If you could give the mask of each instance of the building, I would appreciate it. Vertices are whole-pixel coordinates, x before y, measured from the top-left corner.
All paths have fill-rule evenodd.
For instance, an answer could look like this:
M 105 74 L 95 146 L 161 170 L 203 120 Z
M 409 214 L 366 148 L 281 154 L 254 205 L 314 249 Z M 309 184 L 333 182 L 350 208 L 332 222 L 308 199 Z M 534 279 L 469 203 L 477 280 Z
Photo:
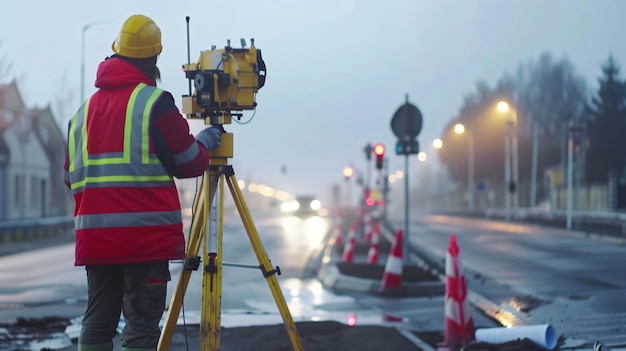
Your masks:
M 73 207 L 73 200 L 69 191 L 64 182 L 64 168 L 66 144 L 66 135 L 62 130 L 56 121 L 49 106 L 44 109 L 36 109 L 30 110 L 32 121 L 33 132 L 39 140 L 43 147 L 51 166 L 49 171 L 50 189 L 50 197 L 51 201 L 48 216 L 68 216 L 72 215 Z
M 65 146 L 64 135 L 55 121 L 49 108 L 43 109 L 28 109 L 24 104 L 15 81 L 5 85 L 0 85 L 0 221 L 24 220 L 58 216 L 71 216 L 71 200 L 69 192 L 63 182 L 63 165 L 65 157 Z

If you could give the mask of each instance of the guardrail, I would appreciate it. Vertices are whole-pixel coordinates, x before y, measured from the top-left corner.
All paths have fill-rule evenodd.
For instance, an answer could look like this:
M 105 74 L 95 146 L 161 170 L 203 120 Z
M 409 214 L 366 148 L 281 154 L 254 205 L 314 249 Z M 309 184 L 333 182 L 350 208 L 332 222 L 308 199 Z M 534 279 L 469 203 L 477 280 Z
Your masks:
M 55 236 L 73 229 L 74 225 L 73 217 L 69 216 L 70 217 L 54 217 L 18 220 L 13 220 L 0 222 L 0 243 L 7 243 L 25 241 Z

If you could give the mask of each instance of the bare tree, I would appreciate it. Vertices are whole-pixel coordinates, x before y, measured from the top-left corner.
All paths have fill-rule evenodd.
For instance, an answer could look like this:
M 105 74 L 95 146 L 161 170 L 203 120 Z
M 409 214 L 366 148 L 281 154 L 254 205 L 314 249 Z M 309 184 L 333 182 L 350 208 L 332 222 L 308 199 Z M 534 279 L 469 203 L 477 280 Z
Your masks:
M 5 82 L 5 81 L 10 79 L 11 78 L 12 66 L 12 62 L 4 55 L 0 55 L 0 83 Z M 0 40 L 0 51 L 1 53 L 2 43 Z
M 76 91 L 68 81 L 68 75 L 66 70 L 60 78 L 58 86 L 57 93 L 54 97 L 52 105 L 52 110 L 56 120 L 63 131 L 64 129 L 74 113 L 76 109 L 75 102 L 75 97 Z

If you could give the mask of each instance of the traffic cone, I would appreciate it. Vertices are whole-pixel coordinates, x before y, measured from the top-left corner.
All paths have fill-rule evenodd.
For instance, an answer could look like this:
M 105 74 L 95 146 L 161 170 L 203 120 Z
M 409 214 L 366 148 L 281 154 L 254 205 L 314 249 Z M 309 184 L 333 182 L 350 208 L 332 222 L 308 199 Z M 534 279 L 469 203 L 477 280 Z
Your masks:
M 445 309 L 445 338 L 443 344 L 439 345 L 438 350 L 456 350 L 470 341 L 474 340 L 474 325 L 467 296 L 467 288 L 461 264 L 459 247 L 457 243 L 457 239 L 455 235 L 450 235 L 449 240 L 449 246 L 446 255 L 446 286 Z
M 344 228 L 343 223 L 341 220 L 336 226 L 333 232 L 332 237 L 332 241 L 333 239 L 332 245 L 334 252 L 334 253 L 338 254 L 342 253 L 343 249 L 343 236 Z
M 351 225 L 349 230 L 342 257 L 343 262 L 353 262 L 354 250 L 356 239 L 356 230 L 358 223 L 356 219 Z
M 334 245 L 341 245 L 343 242 L 343 229 L 344 227 L 342 222 L 339 222 L 336 226 L 333 235 L 335 239 Z
M 368 252 L 367 263 L 372 264 L 377 264 L 379 257 L 379 243 L 380 227 L 378 221 L 374 226 L 371 237 L 369 250 Z
M 366 211 L 363 218 L 364 228 L 364 235 L 365 241 L 369 243 L 371 241 L 372 229 L 372 221 L 370 213 L 367 209 Z
M 389 256 L 387 260 L 383 277 L 380 289 L 380 293 L 390 292 L 399 290 L 401 286 L 402 266 L 402 250 L 403 232 L 402 230 L 398 230 Z

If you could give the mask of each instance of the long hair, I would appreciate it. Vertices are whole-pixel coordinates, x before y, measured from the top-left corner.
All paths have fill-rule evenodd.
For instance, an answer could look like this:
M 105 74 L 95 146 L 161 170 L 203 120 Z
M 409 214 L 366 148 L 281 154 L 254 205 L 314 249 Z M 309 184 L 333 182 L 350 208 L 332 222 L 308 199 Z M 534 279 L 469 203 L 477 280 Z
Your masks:
M 131 58 L 118 55 L 113 55 L 120 58 L 125 61 L 130 63 L 136 67 L 142 72 L 155 84 L 160 81 L 161 77 L 160 75 L 160 71 L 156 64 L 158 59 L 158 55 L 146 58 Z

